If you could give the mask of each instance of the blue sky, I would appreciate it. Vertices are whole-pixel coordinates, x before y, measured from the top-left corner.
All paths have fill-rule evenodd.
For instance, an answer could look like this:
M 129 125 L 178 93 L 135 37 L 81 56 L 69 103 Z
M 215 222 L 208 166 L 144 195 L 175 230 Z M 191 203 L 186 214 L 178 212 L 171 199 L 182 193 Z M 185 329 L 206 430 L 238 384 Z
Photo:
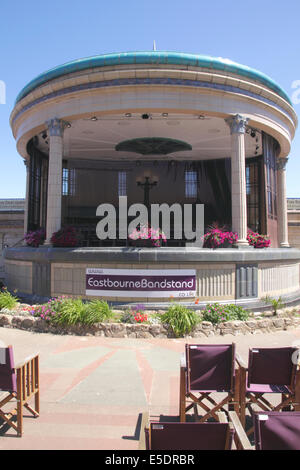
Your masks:
M 244 2 L 233 0 L 215 0 L 210 2 L 199 0 L 151 0 L 113 0 L 106 2 L 99 0 L 54 0 L 45 3 L 35 0 L 15 0 L 10 2 L 1 2 L 1 15 L 0 38 L 1 50 L 0 79 L 6 83 L 6 104 L 0 104 L 0 198 L 16 198 L 25 196 L 25 169 L 22 158 L 18 155 L 9 124 L 9 118 L 17 94 L 32 78 L 55 66 L 74 59 L 111 52 L 152 50 L 154 39 L 158 50 L 164 50 L 203 54 L 227 58 L 260 70 L 276 81 L 291 98 L 293 94 L 292 83 L 300 78 L 300 41 L 299 30 L 300 0 L 286 0 L 282 2 L 267 0 Z M 297 130 L 287 168 L 287 197 L 300 197 L 300 130 Z M 300 115 L 300 104 L 295 104 L 295 111 Z

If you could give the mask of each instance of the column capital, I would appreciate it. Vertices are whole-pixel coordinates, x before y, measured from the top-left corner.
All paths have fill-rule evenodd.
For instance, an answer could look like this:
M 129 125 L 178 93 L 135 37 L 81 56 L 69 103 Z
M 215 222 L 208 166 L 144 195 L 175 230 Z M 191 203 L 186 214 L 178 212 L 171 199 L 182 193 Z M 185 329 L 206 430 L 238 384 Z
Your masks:
M 249 119 L 244 117 L 244 116 L 237 114 L 236 115 L 226 118 L 225 121 L 228 125 L 230 128 L 231 134 L 244 134 L 246 130 L 246 126 L 249 120 Z
M 29 159 L 24 159 L 23 162 L 26 168 L 26 170 L 30 170 L 29 169 L 30 162 Z
M 46 122 L 47 127 L 49 131 L 50 136 L 58 136 L 62 137 L 63 135 L 64 130 L 67 125 L 68 124 L 64 121 L 58 118 L 54 118 L 47 121 Z
M 286 157 L 281 157 L 276 160 L 276 169 L 279 170 L 284 170 L 286 169 L 286 165 L 288 161 L 288 158 Z

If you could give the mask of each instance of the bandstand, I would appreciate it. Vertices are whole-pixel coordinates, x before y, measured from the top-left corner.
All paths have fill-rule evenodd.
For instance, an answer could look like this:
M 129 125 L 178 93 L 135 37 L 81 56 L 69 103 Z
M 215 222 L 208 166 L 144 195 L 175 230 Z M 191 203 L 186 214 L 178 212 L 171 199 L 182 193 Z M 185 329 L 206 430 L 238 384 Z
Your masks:
M 297 117 L 287 94 L 271 79 L 262 73 L 226 59 L 172 52 L 153 51 L 110 54 L 77 60 L 52 69 L 33 80 L 19 93 L 11 117 L 11 126 L 18 150 L 27 168 L 25 231 L 45 228 L 46 243 L 37 248 L 24 246 L 7 249 L 5 255 L 7 285 L 32 298 L 46 298 L 64 294 L 90 298 L 99 296 L 116 303 L 146 302 L 149 307 L 169 303 L 172 297 L 190 305 L 212 301 L 231 302 L 256 307 L 263 296 L 280 296 L 287 302 L 295 302 L 300 298 L 299 273 L 300 251 L 288 247 L 286 193 L 286 164 L 297 125 Z M 149 207 L 154 204 L 204 206 L 204 229 L 215 223 L 229 227 L 238 234 L 237 244 L 231 248 L 212 250 L 190 245 L 184 238 L 176 238 L 171 220 L 170 237 L 165 246 L 150 248 L 130 246 L 127 238 L 99 239 L 96 228 L 98 222 L 97 207 L 101 204 L 112 204 L 118 210 L 119 197 L 125 197 L 129 207 L 140 202 Z M 52 233 L 69 224 L 81 233 L 80 245 L 74 248 L 53 248 L 50 243 Z M 247 242 L 247 228 L 270 236 L 272 248 L 254 249 Z M 175 283 L 169 290 L 166 283 L 175 278 Z M 149 281 L 145 289 L 140 282 L 144 278 Z

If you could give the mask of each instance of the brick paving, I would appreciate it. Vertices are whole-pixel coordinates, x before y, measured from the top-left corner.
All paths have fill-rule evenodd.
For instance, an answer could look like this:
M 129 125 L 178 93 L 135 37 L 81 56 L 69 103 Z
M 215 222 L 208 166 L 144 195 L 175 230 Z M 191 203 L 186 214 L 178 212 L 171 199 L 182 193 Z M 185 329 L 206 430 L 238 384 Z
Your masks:
M 12 429 L 0 433 L 0 450 L 72 449 L 136 450 L 138 446 L 139 420 L 141 412 L 149 411 L 151 416 L 168 415 L 178 415 L 179 385 L 179 369 L 180 357 L 186 342 L 195 343 L 236 343 L 238 353 L 247 361 L 249 347 L 291 346 L 295 341 L 300 341 L 300 328 L 268 334 L 213 337 L 194 339 L 141 339 L 68 336 L 26 332 L 21 330 L 0 328 L 0 341 L 13 345 L 16 363 L 35 352 L 40 352 L 41 413 L 39 418 L 35 419 L 25 412 L 23 438 L 18 438 Z

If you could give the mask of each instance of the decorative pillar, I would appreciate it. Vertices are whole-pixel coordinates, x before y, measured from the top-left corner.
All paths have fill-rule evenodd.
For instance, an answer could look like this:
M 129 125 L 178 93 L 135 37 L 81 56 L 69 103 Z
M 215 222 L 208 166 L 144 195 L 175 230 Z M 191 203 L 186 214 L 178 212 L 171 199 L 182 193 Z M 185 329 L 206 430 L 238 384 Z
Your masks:
M 58 118 L 54 118 L 46 122 L 49 133 L 49 155 L 48 178 L 47 212 L 46 235 L 46 244 L 50 244 L 50 240 L 54 232 L 58 231 L 61 227 L 61 217 L 62 195 L 62 170 L 63 148 L 63 135 L 66 123 Z
M 278 239 L 279 247 L 284 248 L 289 248 L 288 235 L 288 227 L 287 210 L 286 187 L 286 165 L 289 158 L 283 157 L 285 158 L 278 158 L 276 163 L 277 171 L 277 212 L 278 234 Z
M 26 168 L 26 192 L 25 199 L 24 218 L 24 234 L 26 234 L 28 230 L 28 223 L 29 203 L 29 193 L 30 173 L 30 156 L 29 158 L 24 160 L 24 164 Z
M 245 154 L 245 132 L 248 119 L 238 114 L 224 120 L 229 125 L 231 133 L 231 186 L 232 208 L 232 231 L 238 233 L 237 247 L 248 247 L 249 245 L 247 238 L 247 210 L 246 187 Z

